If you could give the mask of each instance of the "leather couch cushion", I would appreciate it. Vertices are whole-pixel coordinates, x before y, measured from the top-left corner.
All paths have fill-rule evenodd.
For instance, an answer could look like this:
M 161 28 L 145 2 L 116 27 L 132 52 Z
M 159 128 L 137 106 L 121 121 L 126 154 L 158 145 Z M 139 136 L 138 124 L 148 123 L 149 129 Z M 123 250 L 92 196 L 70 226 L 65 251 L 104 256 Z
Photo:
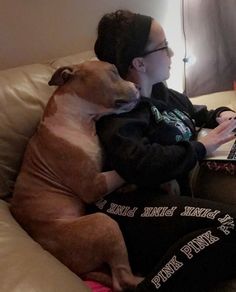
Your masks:
M 0 257 L 1 261 L 0 270 L 1 279 L 0 288 L 1 292 L 16 292 L 20 291 L 35 292 L 88 292 L 90 291 L 80 278 L 70 271 L 67 267 L 62 264 L 54 257 L 46 251 L 38 244 L 30 238 L 28 234 L 19 226 L 10 213 L 7 203 L 0 199 Z
M 0 106 L 1 110 L 0 115 L 0 197 L 3 197 L 11 193 L 16 178 L 19 171 L 25 148 L 28 140 L 34 132 L 41 117 L 44 108 L 55 87 L 49 87 L 47 83 L 53 73 L 58 67 L 81 62 L 88 59 L 91 59 L 94 55 L 92 51 L 87 52 L 81 53 L 54 60 L 45 64 L 34 64 L 2 71 L 0 71 Z
M 20 166 L 26 144 L 29 138 L 33 133 L 42 114 L 43 109 L 53 89 L 47 86 L 48 77 L 52 74 L 53 69 L 45 65 L 36 64 L 13 69 L 0 72 L 0 106 L 1 110 L 0 115 L 0 184 L 0 196 L 3 196 L 12 189 L 14 182 Z

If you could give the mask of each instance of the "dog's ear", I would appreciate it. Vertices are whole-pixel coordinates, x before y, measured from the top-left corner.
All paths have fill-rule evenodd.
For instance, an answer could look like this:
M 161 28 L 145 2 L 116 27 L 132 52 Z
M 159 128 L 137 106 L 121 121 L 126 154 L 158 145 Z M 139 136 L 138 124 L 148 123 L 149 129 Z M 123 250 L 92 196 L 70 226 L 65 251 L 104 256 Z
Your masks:
M 52 76 L 49 82 L 48 83 L 49 86 L 54 85 L 58 86 L 63 85 L 73 76 L 73 71 L 72 67 L 67 66 L 65 67 L 61 67 L 55 71 L 55 72 Z

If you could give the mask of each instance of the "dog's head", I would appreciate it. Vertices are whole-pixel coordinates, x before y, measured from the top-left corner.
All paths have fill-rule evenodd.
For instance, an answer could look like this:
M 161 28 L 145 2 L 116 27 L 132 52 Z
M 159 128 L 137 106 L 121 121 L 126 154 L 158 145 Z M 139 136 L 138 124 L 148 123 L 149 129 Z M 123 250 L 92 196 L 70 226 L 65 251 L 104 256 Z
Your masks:
M 103 108 L 103 113 L 111 113 L 113 112 L 118 113 L 131 110 L 137 103 L 139 99 L 139 92 L 134 83 L 122 79 L 119 74 L 115 66 L 106 62 L 98 61 L 87 61 L 77 65 L 62 67 L 56 70 L 48 84 L 51 85 L 55 85 L 59 86 L 56 93 L 60 94 L 67 93 L 78 96 L 80 98 L 85 100 L 91 104 L 96 104 Z

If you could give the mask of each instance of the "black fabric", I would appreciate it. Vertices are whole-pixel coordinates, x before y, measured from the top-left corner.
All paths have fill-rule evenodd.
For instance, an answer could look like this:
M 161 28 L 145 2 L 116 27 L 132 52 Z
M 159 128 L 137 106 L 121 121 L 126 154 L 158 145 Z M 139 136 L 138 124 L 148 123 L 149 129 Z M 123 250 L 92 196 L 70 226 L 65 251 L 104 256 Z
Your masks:
M 196 125 L 200 126 L 204 123 L 206 127 L 216 125 L 215 116 L 219 110 L 209 112 L 206 108 L 202 109 L 202 114 L 196 114 L 195 109 L 187 97 L 177 92 L 167 89 L 163 84 L 159 84 L 154 87 L 152 98 L 143 98 L 139 105 L 131 112 L 118 115 L 107 116 L 99 120 L 97 124 L 97 132 L 99 136 L 107 154 L 111 168 L 115 168 L 126 181 L 143 187 L 152 188 L 158 188 L 161 183 L 174 179 L 181 181 L 186 182 L 184 178 L 195 165 L 197 161 L 200 161 L 205 155 L 205 148 L 201 143 L 191 140 L 195 135 L 195 130 L 192 128 L 192 136 L 188 142 L 185 138 L 187 128 L 191 128 L 194 117 Z M 151 109 L 151 105 L 155 106 L 161 114 L 169 115 L 170 119 L 168 123 L 163 120 L 157 123 Z M 181 120 L 170 120 L 175 116 L 174 109 L 183 114 Z M 185 133 L 180 133 L 184 127 Z
M 135 290 L 141 292 L 155 291 L 196 292 L 207 291 L 208 286 L 221 280 L 231 278 L 236 270 L 236 240 L 235 225 L 236 207 L 234 207 L 184 196 L 188 194 L 188 174 L 197 161 L 201 160 L 205 154 L 205 147 L 200 143 L 192 140 L 195 134 L 193 118 L 196 125 L 217 125 L 215 117 L 222 109 L 208 111 L 206 107 L 195 108 L 186 96 L 172 90 L 167 89 L 163 84 L 156 84 L 151 98 L 142 98 L 138 106 L 130 112 L 118 115 L 106 116 L 97 123 L 97 131 L 108 156 L 111 169 L 116 169 L 126 181 L 137 184 L 137 189 L 129 192 L 123 192 L 119 190 L 108 195 L 94 205 L 89 206 L 88 212 L 104 212 L 118 222 L 125 240 L 133 273 L 147 277 Z M 181 196 L 172 196 L 165 194 L 159 184 L 176 178 L 181 187 Z M 177 143 L 176 138 L 182 138 Z
M 152 92 L 153 98 L 158 100 L 162 100 L 169 106 L 173 108 L 174 107 L 178 108 L 180 106 L 184 110 L 189 113 L 191 117 L 195 120 L 196 126 L 198 127 L 215 128 L 218 124 L 215 118 L 223 111 L 232 110 L 227 107 L 220 107 L 215 110 L 208 110 L 205 105 L 198 106 L 200 105 L 193 105 L 189 98 L 187 96 L 176 91 L 168 88 L 162 83 L 157 83 L 153 88 L 153 94 Z
M 115 168 L 127 182 L 136 184 L 140 186 L 151 188 L 156 188 L 162 183 L 175 178 L 190 171 L 199 159 L 203 158 L 205 154 L 205 149 L 203 145 L 198 142 L 181 141 L 175 144 L 175 137 L 179 136 L 180 132 L 175 126 L 167 124 L 163 121 L 156 125 L 150 109 L 150 104 L 144 101 L 140 103 L 132 113 L 124 114 L 114 117 L 110 116 L 105 118 L 99 122 L 97 127 L 98 133 L 103 144 L 112 168 Z M 162 144 L 157 143 L 161 140 Z
M 128 251 L 130 261 L 133 272 L 137 275 L 147 276 L 144 282 L 139 285 L 136 291 L 161 291 L 190 292 L 194 291 L 199 292 L 206 292 L 209 285 L 216 284 L 220 281 L 233 277 L 236 270 L 236 251 L 235 247 L 236 241 L 235 224 L 236 208 L 222 204 L 199 199 L 193 199 L 188 197 L 159 195 L 154 192 L 142 189 L 131 193 L 114 193 L 99 201 L 95 206 L 91 206 L 90 212 L 104 212 L 118 222 L 125 240 Z M 176 265 L 171 264 L 173 257 L 183 265 L 178 269 Z M 155 287 L 159 282 L 160 288 Z M 211 239 L 217 238 L 216 242 Z

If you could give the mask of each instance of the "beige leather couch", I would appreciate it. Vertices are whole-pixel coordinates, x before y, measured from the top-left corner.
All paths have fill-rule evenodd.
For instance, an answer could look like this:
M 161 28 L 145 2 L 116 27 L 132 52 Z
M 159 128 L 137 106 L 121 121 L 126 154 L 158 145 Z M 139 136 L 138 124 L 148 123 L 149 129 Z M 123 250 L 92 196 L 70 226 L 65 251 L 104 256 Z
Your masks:
M 15 179 L 19 170 L 25 147 L 29 138 L 34 132 L 43 111 L 44 107 L 54 88 L 48 86 L 47 83 L 55 69 L 61 66 L 80 62 L 93 57 L 93 52 L 86 52 L 56 60 L 44 64 L 34 64 L 3 71 L 0 72 L 0 199 L 0 292 L 85 292 L 89 290 L 81 280 L 35 242 L 28 236 L 12 217 L 9 211 L 6 199 L 13 189 Z M 209 102 L 212 106 L 216 104 L 226 104 L 235 107 L 236 99 L 235 92 L 226 92 L 199 99 L 195 98 L 193 101 L 205 104 Z M 220 288 L 216 291 L 236 291 L 236 284 L 232 281 L 222 288 Z

